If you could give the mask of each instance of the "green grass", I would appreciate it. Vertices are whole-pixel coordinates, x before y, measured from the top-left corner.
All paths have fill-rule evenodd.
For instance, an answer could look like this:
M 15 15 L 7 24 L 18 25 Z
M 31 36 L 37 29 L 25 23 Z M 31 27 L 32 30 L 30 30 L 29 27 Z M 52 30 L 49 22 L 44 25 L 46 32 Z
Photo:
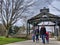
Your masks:
M 27 39 L 19 38 L 10 38 L 0 37 L 0 45 L 11 43 L 21 41 L 25 41 Z

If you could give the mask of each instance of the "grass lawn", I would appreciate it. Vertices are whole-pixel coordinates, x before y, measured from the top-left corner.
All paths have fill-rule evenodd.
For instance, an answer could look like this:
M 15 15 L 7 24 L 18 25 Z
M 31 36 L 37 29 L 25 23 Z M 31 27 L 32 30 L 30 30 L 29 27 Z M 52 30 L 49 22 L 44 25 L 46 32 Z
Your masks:
M 25 41 L 27 39 L 17 38 L 10 38 L 0 37 L 0 45 L 11 43 L 21 41 Z

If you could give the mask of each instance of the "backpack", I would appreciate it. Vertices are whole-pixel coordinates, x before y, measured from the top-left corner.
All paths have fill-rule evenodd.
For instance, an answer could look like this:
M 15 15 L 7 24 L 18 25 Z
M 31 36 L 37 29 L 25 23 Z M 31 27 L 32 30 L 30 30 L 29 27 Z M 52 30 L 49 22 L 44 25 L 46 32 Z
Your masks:
M 39 35 L 39 31 L 40 30 L 36 29 L 36 35 Z

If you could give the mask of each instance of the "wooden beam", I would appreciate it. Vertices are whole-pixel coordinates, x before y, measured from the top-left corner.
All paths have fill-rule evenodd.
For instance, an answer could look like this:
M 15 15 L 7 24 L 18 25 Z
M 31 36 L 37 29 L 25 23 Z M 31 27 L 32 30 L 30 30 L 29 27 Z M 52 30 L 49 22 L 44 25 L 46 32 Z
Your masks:
M 45 26 L 56 26 L 54 25 L 44 25 Z M 42 26 L 42 25 L 38 25 L 38 26 Z

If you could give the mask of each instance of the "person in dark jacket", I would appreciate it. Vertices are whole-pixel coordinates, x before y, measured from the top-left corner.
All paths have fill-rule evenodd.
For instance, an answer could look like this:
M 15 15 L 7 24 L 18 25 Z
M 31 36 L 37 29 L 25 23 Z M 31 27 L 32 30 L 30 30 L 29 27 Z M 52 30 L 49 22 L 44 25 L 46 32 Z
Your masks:
M 38 43 L 39 39 L 39 29 L 36 29 L 36 33 L 35 31 L 36 36 L 36 40 Z
M 42 39 L 42 41 L 45 45 L 45 39 L 46 33 L 46 29 L 44 25 L 43 24 L 40 30 L 40 34 Z

